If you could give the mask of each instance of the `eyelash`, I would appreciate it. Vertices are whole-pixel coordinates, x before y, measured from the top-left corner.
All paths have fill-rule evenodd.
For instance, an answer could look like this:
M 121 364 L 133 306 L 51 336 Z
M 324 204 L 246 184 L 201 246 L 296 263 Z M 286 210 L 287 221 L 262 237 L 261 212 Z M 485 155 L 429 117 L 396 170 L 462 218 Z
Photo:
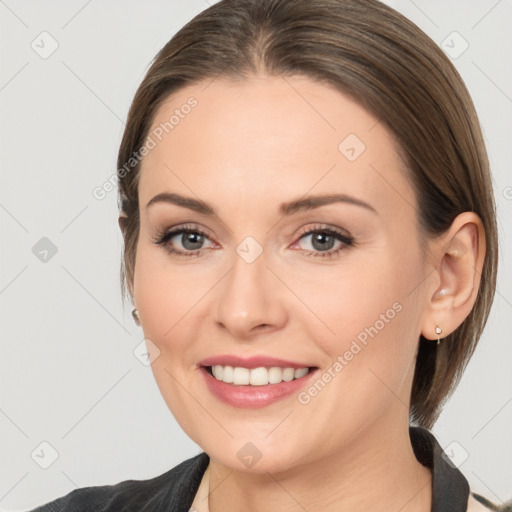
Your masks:
M 337 249 L 332 249 L 328 251 L 311 251 L 303 250 L 306 252 L 305 256 L 312 258 L 331 258 L 337 255 L 342 251 L 349 249 L 355 245 L 354 238 L 332 227 L 326 227 L 318 225 L 305 231 L 299 236 L 298 241 L 307 236 L 320 233 L 333 236 L 344 244 Z M 208 234 L 196 225 L 183 225 L 169 231 L 161 232 L 154 237 L 153 243 L 157 245 L 162 246 L 174 257 L 189 257 L 200 256 L 206 249 L 201 249 L 194 251 L 178 251 L 168 244 L 169 240 L 180 234 L 191 233 L 199 234 L 208 238 Z

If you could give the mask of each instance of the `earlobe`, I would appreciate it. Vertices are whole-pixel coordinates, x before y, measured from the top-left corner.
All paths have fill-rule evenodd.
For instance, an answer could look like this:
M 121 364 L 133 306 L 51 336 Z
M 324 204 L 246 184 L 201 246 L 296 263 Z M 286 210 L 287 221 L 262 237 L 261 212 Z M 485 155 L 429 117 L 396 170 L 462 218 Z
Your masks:
M 118 223 L 120 228 L 123 233 L 124 234 L 128 218 L 125 214 L 121 214 L 118 219 Z
M 451 227 L 440 239 L 436 251 L 436 272 L 433 273 L 436 278 L 434 288 L 430 294 L 423 319 L 422 334 L 426 339 L 437 340 L 436 326 L 442 327 L 443 337 L 454 331 L 470 313 L 477 298 L 485 254 L 485 234 L 482 222 L 478 215 L 473 212 L 464 212 L 454 220 Z

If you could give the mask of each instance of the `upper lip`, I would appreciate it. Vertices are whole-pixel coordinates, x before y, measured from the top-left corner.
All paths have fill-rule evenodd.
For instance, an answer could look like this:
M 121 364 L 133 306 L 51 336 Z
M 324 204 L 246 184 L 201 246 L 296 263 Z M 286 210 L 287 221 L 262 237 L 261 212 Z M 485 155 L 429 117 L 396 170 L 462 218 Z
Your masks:
M 261 367 L 265 367 L 300 368 L 308 368 L 312 365 L 261 355 L 246 358 L 233 355 L 219 355 L 217 356 L 212 356 L 200 361 L 199 365 L 207 367 L 216 365 L 238 367 L 242 367 L 250 369 Z

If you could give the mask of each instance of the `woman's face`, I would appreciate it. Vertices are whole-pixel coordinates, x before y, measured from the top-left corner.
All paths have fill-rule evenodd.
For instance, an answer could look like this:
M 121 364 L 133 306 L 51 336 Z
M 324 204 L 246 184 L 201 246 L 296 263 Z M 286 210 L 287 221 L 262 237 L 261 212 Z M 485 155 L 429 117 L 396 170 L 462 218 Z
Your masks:
M 359 450 L 359 440 L 388 436 L 408 425 L 408 406 L 429 270 L 420 249 L 415 196 L 403 170 L 391 136 L 382 123 L 337 90 L 304 77 L 253 77 L 242 83 L 219 78 L 185 88 L 169 97 L 158 111 L 151 129 L 139 182 L 140 224 L 134 279 L 134 300 L 153 361 L 153 372 L 166 403 L 186 433 L 213 458 L 230 467 L 242 470 L 275 472 Z M 208 372 L 215 362 L 217 376 L 232 383 L 222 382 Z

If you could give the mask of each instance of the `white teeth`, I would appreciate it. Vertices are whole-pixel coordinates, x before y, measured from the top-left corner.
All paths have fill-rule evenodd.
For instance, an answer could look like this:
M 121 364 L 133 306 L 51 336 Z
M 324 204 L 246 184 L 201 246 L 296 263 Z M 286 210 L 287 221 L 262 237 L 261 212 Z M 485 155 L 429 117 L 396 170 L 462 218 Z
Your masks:
M 258 386 L 268 384 L 268 370 L 263 367 L 259 367 L 250 370 L 250 384 Z
M 249 383 L 250 373 L 249 369 L 240 367 L 235 367 L 234 369 L 234 373 L 233 384 L 238 385 L 248 385 Z
M 212 366 L 212 372 L 216 379 L 219 380 L 223 380 L 223 376 L 224 370 L 222 366 L 220 365 L 214 365 L 216 366 Z
M 276 384 L 281 382 L 282 380 L 282 372 L 281 368 L 277 367 L 271 367 L 269 370 L 269 381 L 267 381 L 271 384 Z
M 274 367 L 267 368 L 261 367 L 250 369 L 239 367 L 216 365 L 211 367 L 213 376 L 218 380 L 236 385 L 247 385 L 260 386 L 270 384 L 277 384 L 283 381 L 288 382 L 305 376 L 309 371 L 308 367 L 296 369 L 289 367 L 288 368 Z
M 283 380 L 287 382 L 288 382 L 294 379 L 294 376 L 295 372 L 294 368 L 285 368 L 282 372 Z
M 294 377 L 296 378 L 300 378 L 307 374 L 308 372 L 308 368 L 302 368 L 300 369 L 296 369 L 294 373 Z
M 234 379 L 234 371 L 233 367 L 229 366 L 225 366 L 222 380 L 227 383 L 232 383 Z

